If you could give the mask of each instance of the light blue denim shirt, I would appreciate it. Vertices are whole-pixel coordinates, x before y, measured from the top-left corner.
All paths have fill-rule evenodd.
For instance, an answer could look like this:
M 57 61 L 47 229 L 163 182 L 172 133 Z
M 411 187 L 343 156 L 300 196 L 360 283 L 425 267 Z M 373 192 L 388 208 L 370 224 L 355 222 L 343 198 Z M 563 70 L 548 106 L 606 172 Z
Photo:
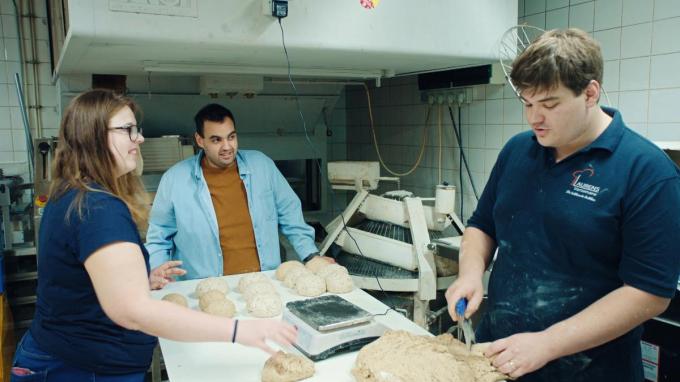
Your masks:
M 178 163 L 165 172 L 161 180 L 152 206 L 146 244 L 152 269 L 169 260 L 181 260 L 188 274 L 178 279 L 192 279 L 219 276 L 223 274 L 223 259 L 219 238 L 218 225 L 210 194 L 200 165 L 203 154 L 203 150 L 199 154 Z M 285 235 L 301 259 L 318 251 L 314 243 L 314 229 L 304 222 L 299 199 L 271 159 L 259 151 L 239 150 L 236 156 L 239 173 L 246 190 L 248 206 L 253 226 L 257 250 L 262 270 L 272 270 L 280 264 L 279 231 Z

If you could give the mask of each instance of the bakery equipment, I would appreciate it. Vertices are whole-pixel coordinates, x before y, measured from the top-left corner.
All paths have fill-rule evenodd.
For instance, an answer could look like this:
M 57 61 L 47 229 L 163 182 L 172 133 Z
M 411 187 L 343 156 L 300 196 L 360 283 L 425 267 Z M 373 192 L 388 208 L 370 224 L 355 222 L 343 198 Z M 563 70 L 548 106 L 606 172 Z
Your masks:
M 364 190 L 359 191 L 342 214 L 329 223 L 327 227 L 329 235 L 322 244 L 321 253 L 325 253 L 332 243 L 339 245 L 344 251 L 369 258 L 407 270 L 414 271 L 425 266 L 416 255 L 422 250 L 421 245 L 430 244 L 430 237 L 437 238 L 445 236 L 442 232 L 453 224 L 458 232 L 462 232 L 463 226 L 453 211 L 453 205 L 455 198 L 455 187 L 441 184 L 437 189 L 435 198 L 420 198 L 407 191 L 393 191 L 380 196 L 371 194 Z M 424 205 L 423 201 L 435 201 L 435 206 Z
M 10 250 L 16 245 L 24 246 L 27 244 L 32 244 L 33 240 L 31 233 L 32 226 L 30 220 L 31 206 L 26 204 L 23 197 L 25 192 L 32 187 L 32 183 L 24 183 L 23 178 L 17 175 L 7 176 L 0 168 L 0 250 Z
M 362 190 L 372 191 L 377 189 L 380 181 L 395 182 L 399 188 L 400 177 L 384 177 L 380 176 L 380 166 L 379 162 L 371 161 L 334 161 L 328 163 L 328 176 L 332 189 L 337 190 L 353 190 L 359 192 Z
M 340 353 L 357 350 L 382 335 L 387 328 L 374 320 L 372 314 L 337 295 L 327 295 L 316 298 L 287 302 L 281 319 L 295 325 L 298 329 L 298 339 L 294 347 L 304 355 L 314 361 L 319 361 Z
M 455 190 L 453 186 L 443 184 L 436 187 L 434 198 L 420 198 L 407 191 L 393 191 L 380 196 L 371 194 L 366 189 L 360 189 L 342 214 L 329 223 L 326 228 L 329 234 L 320 247 L 320 253 L 332 252 L 338 262 L 347 268 L 355 283 L 359 288 L 387 291 L 414 292 L 413 320 L 424 328 L 428 326 L 429 301 L 436 298 L 436 291 L 447 288 L 453 280 L 453 276 L 437 277 L 436 256 L 440 254 L 435 239 L 462 234 L 463 225 L 454 212 Z M 358 177 L 353 184 L 358 185 L 367 184 Z M 457 252 L 450 260 L 457 260 Z

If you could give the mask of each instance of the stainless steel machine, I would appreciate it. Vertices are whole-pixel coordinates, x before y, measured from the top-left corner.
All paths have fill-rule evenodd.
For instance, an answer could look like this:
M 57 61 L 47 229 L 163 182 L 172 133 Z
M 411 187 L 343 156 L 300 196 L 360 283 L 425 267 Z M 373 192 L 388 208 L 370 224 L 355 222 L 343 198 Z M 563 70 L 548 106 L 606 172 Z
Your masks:
M 0 195 L 1 229 L 3 233 L 0 248 L 6 250 L 10 250 L 16 245 L 24 246 L 33 244 L 32 225 L 30 221 L 31 205 L 25 201 L 24 196 L 31 187 L 31 183 L 24 183 L 23 177 L 17 176 L 6 176 L 0 168 Z

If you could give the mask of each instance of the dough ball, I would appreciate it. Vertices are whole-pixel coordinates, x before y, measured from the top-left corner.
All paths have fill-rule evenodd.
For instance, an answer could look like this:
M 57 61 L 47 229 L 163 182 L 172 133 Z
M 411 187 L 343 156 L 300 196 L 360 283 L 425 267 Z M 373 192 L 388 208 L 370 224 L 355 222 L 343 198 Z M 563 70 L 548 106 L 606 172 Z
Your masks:
M 252 316 L 262 318 L 269 318 L 281 314 L 282 310 L 282 303 L 278 294 L 261 294 L 253 297 L 252 299 L 248 300 L 246 304 L 248 311 Z
M 325 279 L 326 285 L 328 292 L 335 293 L 346 293 L 351 292 L 354 288 L 353 280 L 348 274 L 341 271 L 337 271 L 328 275 Z
M 236 308 L 233 302 L 227 298 L 223 299 L 225 300 L 214 301 L 208 304 L 206 308 L 203 311 L 208 314 L 230 318 L 234 316 L 236 312 Z
M 248 285 L 243 292 L 243 297 L 246 301 L 251 299 L 254 296 L 260 294 L 275 294 L 277 293 L 276 289 L 272 283 L 267 281 L 268 282 L 259 281 L 261 282 L 256 282 Z
M 278 351 L 266 361 L 262 373 L 262 382 L 290 382 L 299 381 L 313 376 L 315 372 L 314 363 L 310 360 L 299 355 L 287 354 L 281 351 Z
M 222 279 L 218 278 L 209 278 L 203 280 L 199 282 L 196 288 L 196 295 L 199 299 L 205 292 L 212 290 L 216 290 L 221 292 L 226 295 L 229 291 L 229 287 L 226 281 Z
M 328 275 L 337 271 L 339 272 L 343 272 L 344 274 L 348 274 L 348 270 L 345 267 L 338 264 L 331 264 L 321 269 L 317 274 L 319 276 L 325 279 Z
M 276 279 L 280 281 L 284 280 L 286 275 L 291 269 L 295 268 L 304 267 L 304 266 L 305 265 L 298 261 L 292 260 L 291 261 L 287 261 L 281 264 L 280 264 L 275 273 Z
M 166 301 L 171 302 L 184 307 L 188 307 L 188 302 L 186 298 L 182 295 L 177 293 L 170 293 L 165 295 L 162 299 L 162 300 Z
M 302 276 L 298 279 L 295 285 L 295 290 L 298 294 L 302 296 L 313 297 L 318 296 L 326 292 L 326 282 L 322 278 L 317 275 L 312 274 Z
M 312 275 L 313 273 L 304 267 L 297 267 L 290 270 L 286 275 L 283 282 L 286 287 L 290 288 L 294 288 L 297 281 L 301 276 L 306 275 Z
M 247 286 L 253 283 L 260 282 L 271 282 L 268 277 L 261 273 L 251 273 L 241 277 L 238 284 L 238 291 L 243 294 Z
M 199 307 L 203 312 L 210 303 L 217 301 L 222 301 L 226 299 L 226 296 L 221 291 L 215 290 L 209 290 L 202 295 L 199 299 Z
M 434 257 L 437 276 L 441 277 L 450 276 L 458 273 L 459 266 L 457 261 L 442 256 L 436 255 Z
M 314 273 L 318 273 L 321 269 L 331 264 L 321 256 L 317 256 L 305 264 L 306 268 Z

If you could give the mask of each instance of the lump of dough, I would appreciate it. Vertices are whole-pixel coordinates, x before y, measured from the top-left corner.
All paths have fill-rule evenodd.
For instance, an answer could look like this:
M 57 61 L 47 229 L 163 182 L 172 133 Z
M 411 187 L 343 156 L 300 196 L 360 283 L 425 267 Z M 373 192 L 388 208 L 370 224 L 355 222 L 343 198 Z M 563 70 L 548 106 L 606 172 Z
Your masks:
M 203 311 L 209 314 L 230 318 L 234 316 L 236 312 L 236 308 L 233 302 L 227 298 L 223 299 L 225 300 L 220 300 L 211 302 L 207 306 Z
M 284 280 L 286 275 L 291 269 L 295 268 L 304 267 L 304 266 L 305 265 L 298 261 L 292 260 L 291 261 L 287 261 L 281 264 L 280 264 L 275 273 L 275 276 L 277 280 L 282 281 Z
M 289 271 L 286 275 L 283 282 L 286 287 L 290 288 L 294 288 L 297 281 L 301 276 L 314 274 L 305 267 L 301 267 L 299 268 L 295 268 Z
M 328 275 L 325 279 L 327 291 L 333 293 L 346 293 L 350 292 L 354 289 L 354 285 L 352 279 L 348 274 L 341 271 L 337 271 Z
M 243 292 L 243 297 L 246 301 L 250 299 L 254 296 L 260 294 L 275 294 L 277 293 L 276 289 L 272 283 L 267 281 L 268 282 L 259 281 L 261 282 L 256 282 L 248 285 Z
M 313 361 L 299 355 L 287 354 L 280 350 L 266 361 L 262 373 L 262 382 L 290 382 L 299 381 L 313 376 L 315 371 Z
M 245 290 L 248 285 L 258 282 L 271 282 L 268 277 L 261 273 L 251 273 L 241 277 L 238 284 L 238 288 L 237 288 L 240 293 L 244 293 Z
M 459 267 L 458 262 L 454 260 L 442 256 L 436 255 L 434 256 L 436 272 L 439 277 L 451 276 L 458 273 Z
M 310 275 L 305 275 L 300 277 L 295 284 L 295 289 L 296 293 L 302 296 L 313 297 L 318 296 L 326 292 L 326 281 L 317 275 L 312 274 Z
M 171 302 L 184 307 L 188 307 L 188 302 L 186 298 L 182 295 L 177 293 L 170 293 L 165 295 L 162 299 L 162 300 L 166 301 Z
M 217 301 L 222 301 L 226 299 L 226 296 L 221 291 L 215 290 L 209 290 L 202 295 L 199 299 L 199 307 L 203 312 L 210 303 Z
M 459 369 L 457 362 L 446 350 L 446 346 L 429 342 L 429 338 L 414 335 L 405 331 L 387 331 L 379 339 L 364 347 L 357 356 L 352 373 L 359 382 L 395 381 L 415 381 L 432 382 L 436 381 L 467 382 L 475 381 L 468 368 Z
M 338 264 L 331 264 L 323 268 L 318 272 L 317 271 L 317 275 L 325 279 L 328 275 L 337 271 L 337 272 L 341 272 L 347 274 L 348 274 L 348 270 L 345 267 Z
M 229 287 L 226 281 L 222 279 L 218 278 L 207 278 L 198 283 L 195 291 L 198 298 L 199 298 L 205 293 L 210 290 L 216 290 L 221 292 L 225 294 L 229 292 Z
M 269 318 L 281 314 L 282 308 L 282 303 L 278 294 L 261 294 L 253 296 L 250 300 L 246 301 L 247 310 L 252 316 L 262 318 Z
M 304 265 L 309 270 L 314 273 L 318 273 L 321 269 L 329 265 L 330 265 L 330 263 L 320 256 L 316 256 Z
M 479 350 L 468 352 L 465 346 L 449 334 L 436 337 L 422 336 L 415 335 L 405 331 L 394 331 L 388 330 L 379 339 L 364 347 L 357 356 L 352 373 L 358 382 L 399 381 L 415 381 L 432 382 L 436 381 L 465 382 L 492 382 L 510 378 L 500 373 Z

